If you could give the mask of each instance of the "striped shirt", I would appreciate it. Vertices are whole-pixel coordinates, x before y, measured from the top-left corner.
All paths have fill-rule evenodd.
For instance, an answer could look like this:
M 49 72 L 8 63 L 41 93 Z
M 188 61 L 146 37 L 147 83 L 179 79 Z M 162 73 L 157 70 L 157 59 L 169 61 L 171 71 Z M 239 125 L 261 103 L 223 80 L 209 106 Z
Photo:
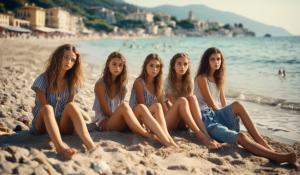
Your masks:
M 31 88 L 32 90 L 36 91 L 38 90 L 44 92 L 46 97 L 47 103 L 53 107 L 56 119 L 58 119 L 60 118 L 66 104 L 67 104 L 70 94 L 68 88 L 66 88 L 61 92 L 49 92 L 49 90 L 47 86 L 47 81 L 46 74 L 44 73 L 42 74 L 40 74 L 34 82 Z M 37 96 L 36 95 L 35 102 L 35 106 L 33 107 L 32 112 L 32 113 L 35 118 L 40 110 L 41 105 L 39 100 Z M 77 89 L 76 92 L 77 94 Z
M 148 90 L 145 83 L 143 79 L 139 78 L 138 80 L 137 78 L 137 81 L 141 81 L 141 82 L 143 86 L 144 92 L 144 96 L 145 104 L 148 108 L 149 107 L 154 103 L 158 102 L 157 97 Z M 133 87 L 132 89 L 130 98 L 129 103 L 131 107 L 132 108 L 133 108 L 138 104 L 136 95 Z

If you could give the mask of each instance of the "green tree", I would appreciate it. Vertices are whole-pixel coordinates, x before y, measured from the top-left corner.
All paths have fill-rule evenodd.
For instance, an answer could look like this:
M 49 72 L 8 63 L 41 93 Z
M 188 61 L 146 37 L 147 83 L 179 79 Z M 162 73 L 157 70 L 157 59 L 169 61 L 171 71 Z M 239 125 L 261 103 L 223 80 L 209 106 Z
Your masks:
M 154 22 L 162 21 L 161 17 L 157 15 L 153 15 L 155 16 L 153 18 Z
M 85 20 L 84 21 L 85 25 L 89 28 L 93 28 L 94 29 L 97 31 L 101 31 L 112 32 L 114 27 L 111 25 L 106 21 L 102 19 L 93 19 L 89 20 L 87 19 Z
M 133 20 L 120 20 L 122 21 L 118 21 L 116 24 L 118 27 L 123 28 L 129 28 L 127 29 L 136 28 L 145 28 L 145 22 L 141 21 Z
M 1 4 L 2 3 L 6 5 L 5 6 L 6 10 L 14 10 L 23 6 L 25 6 L 23 5 L 29 1 L 25 0 L 2 0 Z
M 195 27 L 195 26 L 191 21 L 187 20 L 182 20 L 178 22 L 177 21 L 177 26 L 178 26 L 184 29 L 194 29 Z
M 222 27 L 225 29 L 231 30 L 232 28 L 232 26 L 231 25 L 227 23 L 228 24 L 226 24 Z
M 175 21 L 177 24 L 178 21 L 176 17 L 175 16 L 171 16 L 171 20 Z
M 5 6 L 3 3 L 0 3 L 0 12 L 2 12 L 2 13 L 6 11 Z

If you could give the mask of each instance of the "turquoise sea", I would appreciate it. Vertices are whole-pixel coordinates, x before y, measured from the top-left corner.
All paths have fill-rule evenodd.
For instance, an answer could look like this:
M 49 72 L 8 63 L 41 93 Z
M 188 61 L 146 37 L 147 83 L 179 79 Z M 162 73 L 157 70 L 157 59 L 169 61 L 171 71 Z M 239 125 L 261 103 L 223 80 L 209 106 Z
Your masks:
M 164 73 L 167 74 L 170 59 L 176 52 L 186 52 L 190 56 L 193 73 L 195 73 L 198 67 L 201 56 L 206 49 L 213 46 L 219 48 L 225 54 L 226 74 L 226 95 L 229 103 L 235 100 L 241 100 L 246 106 L 255 122 L 261 129 L 274 135 L 295 141 L 300 141 L 300 37 L 275 37 L 269 38 L 257 37 L 251 38 L 209 37 L 197 38 L 176 37 L 174 38 L 158 38 L 136 39 L 105 39 L 93 41 L 84 41 L 79 44 L 79 50 L 84 56 L 86 62 L 93 64 L 99 67 L 99 76 L 101 72 L 107 56 L 113 51 L 120 51 L 125 55 L 128 61 L 129 69 L 129 73 L 138 76 L 143 62 L 147 54 L 152 53 L 158 53 L 162 58 L 164 62 Z M 284 69 L 287 75 L 284 77 L 278 75 L 278 69 Z

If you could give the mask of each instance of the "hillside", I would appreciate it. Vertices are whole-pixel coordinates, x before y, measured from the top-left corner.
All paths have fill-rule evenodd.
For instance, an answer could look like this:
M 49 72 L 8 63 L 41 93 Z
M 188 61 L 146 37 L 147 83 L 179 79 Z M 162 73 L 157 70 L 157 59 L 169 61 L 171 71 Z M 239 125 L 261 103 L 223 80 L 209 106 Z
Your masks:
M 25 3 L 34 3 L 38 6 L 45 8 L 58 7 L 62 7 L 73 14 L 83 16 L 85 24 L 89 27 L 97 30 L 112 31 L 113 26 L 106 21 L 102 19 L 100 15 L 94 10 L 91 10 L 92 8 L 103 7 L 107 9 L 115 11 L 115 14 L 117 21 L 124 19 L 127 14 L 136 11 L 137 7 L 133 5 L 127 4 L 120 0 L 1 0 L 0 5 L 0 12 L 11 11 L 15 11 L 16 9 L 25 5 Z
M 188 13 L 191 9 L 194 17 L 201 20 L 208 20 L 217 21 L 221 22 L 225 24 L 227 23 L 231 24 L 238 23 L 242 23 L 244 27 L 245 27 L 255 32 L 257 36 L 262 36 L 267 33 L 269 33 L 274 36 L 287 36 L 291 35 L 288 31 L 280 27 L 273 26 L 264 24 L 236 14 L 229 12 L 222 11 L 214 9 L 211 8 L 204 5 L 191 5 L 179 7 L 177 6 L 165 5 L 164 5 L 152 8 L 144 8 L 148 11 L 155 12 L 164 12 L 172 15 L 178 18 L 179 19 L 183 19 L 187 18 L 188 14 Z

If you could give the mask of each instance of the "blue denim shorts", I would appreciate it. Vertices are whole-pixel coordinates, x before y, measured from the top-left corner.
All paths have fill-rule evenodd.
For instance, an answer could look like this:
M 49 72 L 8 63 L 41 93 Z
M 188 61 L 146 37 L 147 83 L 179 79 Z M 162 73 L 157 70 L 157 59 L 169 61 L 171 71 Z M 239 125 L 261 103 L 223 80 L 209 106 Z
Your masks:
M 220 142 L 225 143 L 233 144 L 237 144 L 237 136 L 240 130 L 240 123 L 239 116 L 238 118 L 234 112 L 233 113 L 232 105 L 229 105 L 217 111 L 214 111 L 210 108 L 204 109 L 206 110 L 201 111 L 202 117 L 202 119 L 209 134 L 212 138 Z

